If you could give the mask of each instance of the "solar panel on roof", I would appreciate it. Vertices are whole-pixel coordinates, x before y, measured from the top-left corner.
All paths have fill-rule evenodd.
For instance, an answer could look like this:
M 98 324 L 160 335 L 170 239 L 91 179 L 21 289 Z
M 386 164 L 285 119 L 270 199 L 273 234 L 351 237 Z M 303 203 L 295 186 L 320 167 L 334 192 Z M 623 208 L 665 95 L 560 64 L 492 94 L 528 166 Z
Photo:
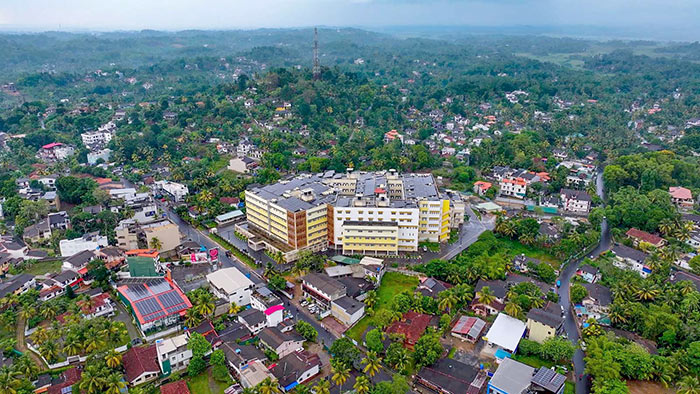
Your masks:
M 163 305 L 163 306 L 167 308 L 184 303 L 184 301 L 176 291 L 172 291 L 158 295 L 158 299 Z
M 162 310 L 161 306 L 160 306 L 156 300 L 152 298 L 148 298 L 141 301 L 136 302 L 136 307 L 142 315 L 148 315 Z
M 167 314 L 163 311 L 159 311 L 146 317 L 145 318 L 146 321 L 153 321 L 161 318 L 165 316 Z
M 133 301 L 137 301 L 144 298 L 148 297 L 150 294 L 143 284 L 138 284 L 134 285 L 129 285 L 125 292 L 128 298 Z
M 167 281 L 163 280 L 156 280 L 145 283 L 154 294 L 158 294 L 163 293 L 171 289 L 170 285 Z
M 175 306 L 167 309 L 167 313 L 169 314 L 173 314 L 185 309 L 186 309 L 186 304 L 180 304 L 182 305 Z

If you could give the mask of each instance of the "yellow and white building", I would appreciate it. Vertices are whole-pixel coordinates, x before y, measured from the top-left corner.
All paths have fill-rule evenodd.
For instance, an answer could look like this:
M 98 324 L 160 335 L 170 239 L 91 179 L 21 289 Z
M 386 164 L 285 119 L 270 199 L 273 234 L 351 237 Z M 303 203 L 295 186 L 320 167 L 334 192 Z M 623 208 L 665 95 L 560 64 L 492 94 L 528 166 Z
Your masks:
M 253 246 L 260 246 L 283 253 L 287 261 L 293 261 L 300 250 L 320 250 L 330 247 L 340 251 L 344 254 L 391 255 L 418 250 L 418 241 L 446 242 L 451 228 L 463 223 L 464 208 L 461 200 L 453 204 L 447 196 L 441 197 L 431 174 L 399 174 L 394 170 L 378 172 L 354 172 L 350 169 L 346 174 L 337 174 L 333 171 L 312 175 L 304 175 L 274 184 L 247 190 L 245 195 L 249 242 Z

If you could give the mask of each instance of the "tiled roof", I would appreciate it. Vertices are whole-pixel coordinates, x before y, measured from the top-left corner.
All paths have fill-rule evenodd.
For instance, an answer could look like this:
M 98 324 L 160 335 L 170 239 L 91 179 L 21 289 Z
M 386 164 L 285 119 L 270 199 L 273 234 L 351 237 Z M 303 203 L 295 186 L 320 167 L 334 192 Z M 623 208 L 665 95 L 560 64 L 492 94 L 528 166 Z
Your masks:
M 161 372 L 157 360 L 157 354 L 156 345 L 151 345 L 146 347 L 133 347 L 130 349 L 123 355 L 122 362 L 125 368 L 127 381 L 131 382 L 133 381 L 146 372 Z

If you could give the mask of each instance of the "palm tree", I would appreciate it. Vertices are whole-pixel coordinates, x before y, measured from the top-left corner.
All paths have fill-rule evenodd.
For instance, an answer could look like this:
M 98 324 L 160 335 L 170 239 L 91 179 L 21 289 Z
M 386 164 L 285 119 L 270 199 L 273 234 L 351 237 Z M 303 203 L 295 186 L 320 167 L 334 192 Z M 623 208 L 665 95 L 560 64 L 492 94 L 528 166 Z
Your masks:
M 43 356 L 49 361 L 52 361 L 56 359 L 59 353 L 58 345 L 54 342 L 50 341 L 45 343 L 40 347 L 40 351 Z
M 689 375 L 685 375 L 681 380 L 678 385 L 678 389 L 677 394 L 700 394 L 700 380 L 695 376 Z
M 544 299 L 538 296 L 533 296 L 529 297 L 530 304 L 532 308 L 541 308 L 545 303 Z
M 401 350 L 396 356 L 395 361 L 393 366 L 399 371 L 403 371 L 405 367 L 409 364 L 410 360 L 408 352 L 403 349 L 401 349 Z
M 63 350 L 68 356 L 74 356 L 80 354 L 82 351 L 81 341 L 73 335 L 69 335 L 66 339 Z
M 24 321 L 26 321 L 30 319 L 34 316 L 34 310 L 28 306 L 23 306 L 18 313 L 18 316 Z
M 48 333 L 46 329 L 42 326 L 40 326 L 36 328 L 36 330 L 31 335 L 31 341 L 40 346 L 48 339 Z
M 244 307 L 238 305 L 234 303 L 231 303 L 229 309 L 228 313 L 231 315 L 234 315 L 240 312 Z
M 0 392 L 10 394 L 16 394 L 18 391 L 18 389 L 22 383 L 21 382 L 8 368 L 3 368 L 0 371 Z
M 214 313 L 215 305 L 214 300 L 212 294 L 208 292 L 203 292 L 199 298 L 197 307 L 199 312 L 202 316 L 208 316 Z
M 484 286 L 480 291 L 476 292 L 476 297 L 479 301 L 481 303 L 486 305 L 490 305 L 491 303 L 495 301 L 496 298 L 489 286 Z
M 534 236 L 531 234 L 522 234 L 518 239 L 519 242 L 525 245 L 530 245 L 534 244 L 535 240 Z
M 651 301 L 655 299 L 659 295 L 660 291 L 653 283 L 649 281 L 645 281 L 634 294 L 640 301 Z
M 666 218 L 660 221 L 658 226 L 660 231 L 663 235 L 668 236 L 672 234 L 675 230 L 676 225 L 675 224 L 673 220 L 669 218 Z
M 377 353 L 373 351 L 369 351 L 366 356 L 361 362 L 366 365 L 363 370 L 364 373 L 368 373 L 372 377 L 379 371 L 381 364 L 381 358 L 377 354 Z
M 620 325 L 627 323 L 628 320 L 625 311 L 625 307 L 619 304 L 613 304 L 610 310 L 609 317 L 612 323 L 619 326 Z
M 120 366 L 121 364 L 122 359 L 122 355 L 113 349 L 106 354 L 105 359 L 107 365 L 111 368 L 116 368 Z
M 342 393 L 342 387 L 349 377 L 350 373 L 350 369 L 342 363 L 338 363 L 337 365 L 333 366 L 332 371 L 333 372 L 332 379 L 335 384 L 339 386 L 339 393 L 343 394 Z
M 201 317 L 198 310 L 195 308 L 191 308 L 186 311 L 185 318 L 185 322 L 188 327 L 194 327 L 198 325 L 201 321 Z
M 439 294 L 440 299 L 438 305 L 439 309 L 445 311 L 451 310 L 457 302 L 457 298 L 452 291 L 444 291 Z
M 162 243 L 159 239 L 158 237 L 153 237 L 150 241 L 150 247 L 158 251 L 162 248 Z
M 274 381 L 270 378 L 267 378 L 264 380 L 257 386 L 259 394 L 275 394 L 280 393 L 280 390 L 276 381 Z
M 315 394 L 330 394 L 330 384 L 328 380 L 324 379 L 320 381 L 314 386 L 313 390 Z
M 40 312 L 41 316 L 46 320 L 51 320 L 56 316 L 57 312 L 57 310 L 54 304 L 46 304 L 41 308 Z
M 513 301 L 509 300 L 506 304 L 504 310 L 507 314 L 513 317 L 517 317 L 522 313 L 522 309 L 520 305 Z
M 377 300 L 377 295 L 375 290 L 370 290 L 369 292 L 368 290 L 366 297 L 364 301 L 365 305 L 368 309 L 373 309 L 376 304 Z
M 104 385 L 104 378 L 92 368 L 84 368 L 86 369 L 82 372 L 81 379 L 78 385 L 80 389 L 86 391 L 90 394 L 100 392 Z
M 86 334 L 85 347 L 85 351 L 90 354 L 102 348 L 105 344 L 104 340 L 101 336 L 93 334 Z
M 355 390 L 356 394 L 368 394 L 371 389 L 371 384 L 368 378 L 364 376 L 359 376 L 356 380 L 356 381 L 353 387 Z
M 28 378 L 33 379 L 40 370 L 38 366 L 26 355 L 23 355 L 16 359 L 13 365 L 14 372 L 18 372 Z
M 127 386 L 123 379 L 121 373 L 115 372 L 108 375 L 104 380 L 104 385 L 106 390 L 105 393 L 108 394 L 120 394 L 122 390 Z

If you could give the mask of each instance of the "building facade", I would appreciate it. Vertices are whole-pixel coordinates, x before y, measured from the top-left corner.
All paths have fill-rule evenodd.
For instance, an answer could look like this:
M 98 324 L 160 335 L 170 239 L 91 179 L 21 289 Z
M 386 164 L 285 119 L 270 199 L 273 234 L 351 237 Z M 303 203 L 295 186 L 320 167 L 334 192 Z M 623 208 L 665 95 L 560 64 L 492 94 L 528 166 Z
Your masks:
M 350 170 L 344 174 L 338 174 L 333 171 L 320 174 L 302 176 L 246 191 L 246 213 L 251 246 L 262 244 L 269 250 L 283 253 L 287 261 L 294 261 L 301 250 L 317 251 L 332 248 L 346 254 L 397 255 L 401 252 L 417 251 L 419 241 L 446 242 L 451 228 L 463 224 L 465 208 L 462 201 L 453 203 L 449 197 L 440 195 L 433 177 L 429 174 L 400 174 L 393 170 L 378 172 L 357 172 Z

